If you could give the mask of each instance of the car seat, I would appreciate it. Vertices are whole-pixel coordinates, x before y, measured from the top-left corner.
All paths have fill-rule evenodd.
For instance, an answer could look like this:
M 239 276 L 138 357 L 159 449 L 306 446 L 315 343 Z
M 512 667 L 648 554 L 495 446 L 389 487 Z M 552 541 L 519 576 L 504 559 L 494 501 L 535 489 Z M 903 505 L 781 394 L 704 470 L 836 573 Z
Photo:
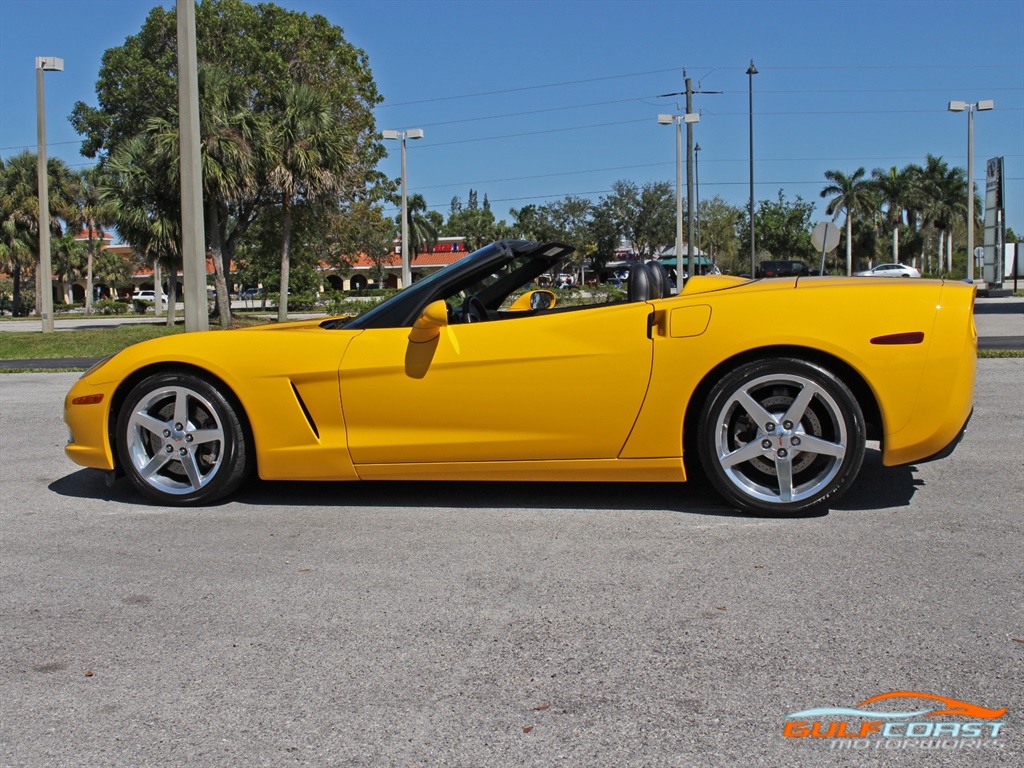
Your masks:
M 654 278 L 650 269 L 647 264 L 638 262 L 630 265 L 630 271 L 627 283 L 627 301 L 632 302 L 648 301 L 652 298 Z
M 652 293 L 651 298 L 656 299 L 668 297 L 671 293 L 668 273 L 664 265 L 654 259 L 645 263 L 652 276 Z

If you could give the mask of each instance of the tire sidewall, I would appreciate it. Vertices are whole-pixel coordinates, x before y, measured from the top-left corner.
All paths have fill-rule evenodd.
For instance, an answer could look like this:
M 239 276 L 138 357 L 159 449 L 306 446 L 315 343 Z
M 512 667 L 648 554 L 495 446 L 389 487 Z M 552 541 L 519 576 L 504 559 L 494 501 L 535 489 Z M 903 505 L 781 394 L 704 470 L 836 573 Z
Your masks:
M 752 361 L 744 364 L 721 379 L 712 389 L 706 401 L 699 420 L 698 453 L 705 475 L 721 496 L 744 511 L 773 516 L 799 515 L 816 509 L 839 498 L 855 480 L 863 461 L 866 441 L 866 428 L 862 409 L 851 391 L 839 377 L 820 365 L 795 358 L 778 358 Z M 726 402 L 739 389 L 755 379 L 772 375 L 792 375 L 809 379 L 831 396 L 839 406 L 847 434 L 847 449 L 838 472 L 822 490 L 809 498 L 793 502 L 770 502 L 745 494 L 725 473 L 717 457 L 716 436 L 719 426 L 717 419 Z
M 115 435 L 119 462 L 124 472 L 134 487 L 147 497 L 168 506 L 191 506 L 211 503 L 234 491 L 247 475 L 249 466 L 249 445 L 244 424 L 240 417 L 241 409 L 234 399 L 225 397 L 218 388 L 204 377 L 188 372 L 174 371 L 158 373 L 148 376 L 133 387 L 123 402 L 118 415 Z M 139 475 L 128 451 L 130 415 L 151 392 L 170 386 L 179 386 L 193 390 L 210 403 L 221 423 L 224 435 L 221 463 L 215 475 L 204 487 L 186 494 L 171 494 L 154 487 Z

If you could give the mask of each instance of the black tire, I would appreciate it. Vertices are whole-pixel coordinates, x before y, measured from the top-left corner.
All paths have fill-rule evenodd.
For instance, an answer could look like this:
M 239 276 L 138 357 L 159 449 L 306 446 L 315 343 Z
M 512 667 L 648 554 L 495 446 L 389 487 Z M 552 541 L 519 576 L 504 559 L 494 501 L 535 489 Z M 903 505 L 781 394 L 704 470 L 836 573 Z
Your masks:
M 147 497 L 163 504 L 177 506 L 208 504 L 233 492 L 245 480 L 252 465 L 251 446 L 240 406 L 230 394 L 224 394 L 210 382 L 200 376 L 183 372 L 166 372 L 151 375 L 134 386 L 123 403 L 117 419 L 116 440 L 120 465 L 132 484 Z
M 846 385 L 829 370 L 802 360 L 783 358 L 746 363 L 723 378 L 711 391 L 699 419 L 698 451 L 703 469 L 714 487 L 727 501 L 741 509 L 763 514 L 786 515 L 806 512 L 839 498 L 854 482 L 862 464 L 866 443 L 864 418 L 860 406 Z

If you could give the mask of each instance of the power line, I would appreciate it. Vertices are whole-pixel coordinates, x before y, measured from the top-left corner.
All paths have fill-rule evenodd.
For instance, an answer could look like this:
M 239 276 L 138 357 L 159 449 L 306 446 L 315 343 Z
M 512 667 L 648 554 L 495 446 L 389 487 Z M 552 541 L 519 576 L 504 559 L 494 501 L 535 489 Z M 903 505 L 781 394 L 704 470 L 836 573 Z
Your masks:
M 378 105 L 376 109 L 381 109 L 441 102 L 561 87 L 675 72 L 681 72 L 686 68 L 697 70 L 743 70 L 744 66 L 686 66 L 614 75 L 595 78 L 562 81 L 550 83 L 439 97 Z M 790 71 L 803 70 L 884 70 L 882 71 L 994 69 L 1018 68 L 1018 65 L 989 64 L 951 64 L 933 65 L 921 64 L 919 65 L 823 65 L 763 67 L 763 71 L 782 70 Z

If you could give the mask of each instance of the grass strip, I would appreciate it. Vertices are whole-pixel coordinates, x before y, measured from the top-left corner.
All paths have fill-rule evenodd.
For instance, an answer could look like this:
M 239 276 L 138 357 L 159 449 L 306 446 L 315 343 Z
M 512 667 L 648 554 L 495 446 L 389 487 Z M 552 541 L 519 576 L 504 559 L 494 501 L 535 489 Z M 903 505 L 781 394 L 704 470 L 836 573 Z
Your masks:
M 30 332 L 0 332 L 0 360 L 106 357 L 134 344 L 154 338 L 184 333 L 184 323 L 179 323 L 170 327 L 163 323 L 146 324 L 128 324 L 106 328 L 72 329 L 52 333 Z M 236 318 L 232 326 L 236 328 L 263 324 L 267 322 L 264 318 Z M 219 326 L 211 326 L 211 330 L 220 330 Z

